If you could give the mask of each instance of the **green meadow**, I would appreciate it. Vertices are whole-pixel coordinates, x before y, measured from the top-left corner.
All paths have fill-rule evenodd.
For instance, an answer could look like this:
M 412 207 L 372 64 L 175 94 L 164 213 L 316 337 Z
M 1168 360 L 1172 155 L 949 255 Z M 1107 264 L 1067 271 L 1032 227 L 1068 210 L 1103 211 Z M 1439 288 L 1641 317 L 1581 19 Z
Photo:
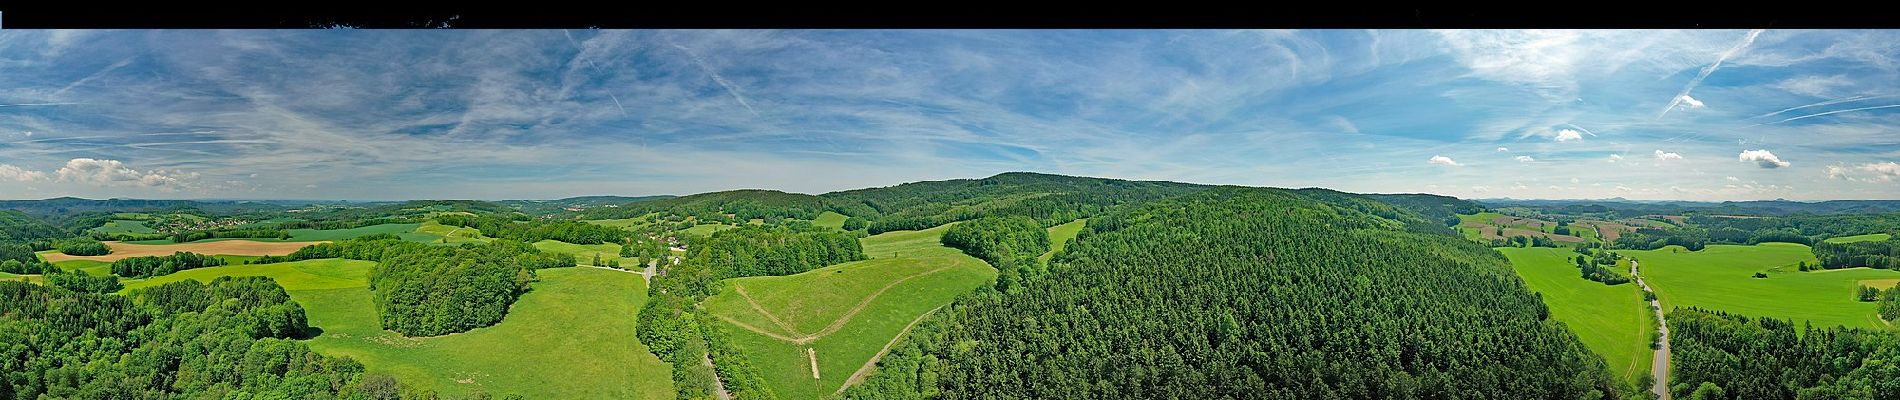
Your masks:
M 276 279 L 305 308 L 310 325 L 321 331 L 304 343 L 324 355 L 351 357 L 364 364 L 371 373 L 391 374 L 406 385 L 455 397 L 481 390 L 497 397 L 511 393 L 531 398 L 603 398 L 672 399 L 670 370 L 633 337 L 635 316 L 645 300 L 645 282 L 636 274 L 590 268 L 541 269 L 532 289 L 511 306 L 507 317 L 497 325 L 444 336 L 411 338 L 381 329 L 367 284 L 367 275 L 374 262 L 334 259 L 323 259 L 274 264 L 244 265 L 194 269 L 156 278 L 128 282 L 126 291 L 187 279 L 208 281 L 219 276 L 268 276 Z
M 726 280 L 726 289 L 703 302 L 702 306 L 721 320 L 720 327 L 726 330 L 779 396 L 791 399 L 819 398 L 831 395 L 845 385 L 847 380 L 915 320 L 961 295 L 993 281 L 997 272 L 986 263 L 937 243 L 947 225 L 926 230 L 890 232 L 862 239 L 869 260 L 844 263 L 789 276 L 736 278 Z M 820 378 L 814 380 L 806 348 L 816 351 Z
M 1085 218 L 1047 228 L 1050 245 L 1050 250 L 1038 257 L 1039 261 L 1046 263 L 1057 253 L 1064 249 L 1068 243 L 1077 237 L 1082 229 L 1086 226 L 1087 219 Z
M 593 220 L 586 220 L 582 222 L 625 229 L 638 229 L 652 223 L 652 217 L 656 214 L 649 214 L 644 216 L 632 218 Z
M 202 240 L 193 243 L 229 240 L 247 240 L 269 242 L 335 241 L 382 233 L 395 234 L 405 240 L 420 242 L 438 242 L 442 236 L 432 234 L 416 232 L 422 224 L 408 223 L 410 224 L 381 224 L 349 229 L 332 229 L 328 230 L 306 229 L 290 229 L 291 238 L 287 239 L 265 238 L 218 238 Z M 127 241 L 133 244 L 173 244 L 169 239 L 159 239 L 157 240 Z
M 409 338 L 380 329 L 372 303 L 372 293 L 363 287 L 290 292 L 308 311 L 310 323 L 324 332 L 307 342 L 314 350 L 327 355 L 351 357 L 363 363 L 369 371 L 389 374 L 408 385 L 457 396 L 479 390 L 498 396 L 511 393 L 534 399 L 601 398 L 670 399 L 674 396 L 669 369 L 633 337 L 637 313 L 645 300 L 644 281 L 636 274 L 591 268 L 564 268 L 538 270 L 539 281 L 510 308 L 507 317 L 499 324 L 462 333 L 433 337 Z
M 92 231 L 107 234 L 119 234 L 123 233 L 138 234 L 145 234 L 156 233 L 157 231 L 145 225 L 145 221 L 131 220 L 110 220 L 101 226 L 90 229 Z
M 68 260 L 52 263 L 55 266 L 64 271 L 78 270 L 92 275 L 99 276 L 107 275 L 111 274 L 110 262 L 91 260 L 78 259 L 74 260 Z
M 581 265 L 593 265 L 593 258 L 598 254 L 603 262 L 607 260 L 619 260 L 620 245 L 611 243 L 588 245 L 576 244 L 553 240 L 543 240 L 532 244 L 536 249 L 547 252 L 572 254 Z
M 1638 286 L 1632 283 L 1611 286 L 1584 279 L 1573 261 L 1577 254 L 1568 248 L 1496 248 L 1510 260 L 1513 268 L 1532 291 L 1540 293 L 1553 318 L 1565 324 L 1592 351 L 1605 359 L 1612 372 L 1627 382 L 1635 383 L 1639 377 L 1649 373 L 1652 351 L 1649 347 L 1649 334 L 1655 325 Z
M 485 243 L 493 239 L 483 236 L 479 229 L 467 227 L 444 225 L 434 221 L 429 221 L 418 225 L 413 233 L 432 236 L 436 238 L 432 243 L 455 244 L 475 242 L 476 243 Z
M 1883 328 L 1887 326 L 1876 316 L 1874 303 L 1856 301 L 1855 291 L 1862 280 L 1900 279 L 1900 272 L 1885 270 L 1862 268 L 1800 272 L 1797 263 L 1817 264 L 1807 245 L 1785 243 L 1766 243 L 1751 246 L 1733 245 L 1710 245 L 1701 251 L 1691 252 L 1677 245 L 1646 251 L 1618 250 L 1623 255 L 1636 258 L 1641 264 L 1642 273 L 1658 296 L 1665 311 L 1680 306 L 1718 310 L 1750 316 L 1794 320 L 1797 325 L 1805 321 L 1818 326 L 1843 326 L 1867 328 Z M 1766 273 L 1767 278 L 1752 278 L 1756 272 Z
M 1877 241 L 1885 241 L 1890 239 L 1890 235 L 1885 233 L 1870 234 L 1852 236 L 1836 237 L 1824 240 L 1829 243 L 1851 243 Z
M 732 225 L 716 224 L 699 224 L 684 230 L 686 233 L 698 236 L 710 236 L 712 233 L 727 229 L 736 228 Z
M 823 227 L 828 227 L 842 229 L 843 222 L 849 217 L 832 211 L 826 211 L 818 215 L 813 221 L 813 225 Z

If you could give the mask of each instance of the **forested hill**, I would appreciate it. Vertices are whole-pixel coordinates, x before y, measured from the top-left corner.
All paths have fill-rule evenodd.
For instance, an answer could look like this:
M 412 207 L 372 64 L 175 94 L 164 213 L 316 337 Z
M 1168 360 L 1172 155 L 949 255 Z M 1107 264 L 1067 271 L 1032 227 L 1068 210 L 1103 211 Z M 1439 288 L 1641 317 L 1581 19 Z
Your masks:
M 868 220 L 870 233 L 906 229 L 921 229 L 946 223 L 988 216 L 1029 216 L 1048 226 L 1103 212 L 1114 206 L 1146 202 L 1203 190 L 1210 186 L 1174 182 L 1142 181 L 1067 176 L 1021 172 L 1012 172 L 981 179 L 968 179 L 916 182 L 887 187 L 862 189 L 828 193 L 821 196 L 837 211 L 845 215 Z
M 847 392 L 850 398 L 1506 398 L 1572 399 L 1616 397 L 1621 391 L 1599 358 L 1588 353 L 1573 334 L 1548 318 L 1548 311 L 1495 251 L 1451 235 L 1406 229 L 1425 218 L 1362 197 L 1338 192 L 1247 188 L 1219 188 L 1114 211 L 1091 218 L 1081 236 L 1053 259 L 1045 272 L 1003 292 L 987 290 L 965 297 L 916 330 L 884 359 L 871 379 Z
M 581 212 L 584 219 L 632 218 L 655 212 L 669 213 L 683 217 L 690 216 L 703 220 L 731 222 L 726 219 L 735 219 L 739 222 L 755 218 L 764 219 L 792 218 L 811 220 L 828 208 L 818 196 L 772 190 L 743 189 L 698 194 L 654 200 L 644 200 L 626 203 L 614 208 L 594 208 Z
M 1476 214 L 1484 210 L 1484 206 L 1474 202 L 1447 196 L 1428 194 L 1368 194 L 1364 196 L 1415 212 L 1428 219 L 1443 222 L 1447 225 L 1456 225 L 1458 220 L 1457 214 Z

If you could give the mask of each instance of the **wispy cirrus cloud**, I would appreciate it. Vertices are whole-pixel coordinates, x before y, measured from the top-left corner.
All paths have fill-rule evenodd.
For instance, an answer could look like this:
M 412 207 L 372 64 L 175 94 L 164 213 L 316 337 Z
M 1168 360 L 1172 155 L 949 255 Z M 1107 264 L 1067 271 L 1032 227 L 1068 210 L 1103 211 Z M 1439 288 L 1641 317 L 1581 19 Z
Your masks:
M 1719 157 L 1621 159 L 1654 148 L 1680 156 L 1771 149 L 1790 158 L 1825 160 L 1858 178 L 1875 177 L 1857 166 L 1891 161 L 1900 150 L 1891 133 L 1898 121 L 1883 87 L 1900 87 L 1893 54 L 1900 34 L 1883 31 L 824 31 L 770 30 L 618 31 L 6 31 L 1 36 L 0 118 L 1 193 L 17 196 L 395 198 L 543 198 L 590 194 L 677 194 L 748 187 L 814 192 L 1027 170 L 1084 175 L 1274 186 L 1321 186 L 1353 191 L 1414 192 L 1513 197 L 1800 198 L 1892 198 L 1893 190 L 1849 179 L 1815 180 L 1829 173 L 1823 163 L 1735 162 Z M 1535 160 L 1492 171 L 1447 169 L 1490 153 Z M 1779 188 L 1802 186 L 1801 192 L 1728 189 L 1724 183 Z M 93 159 L 64 179 L 58 173 L 76 159 Z M 1697 110 L 1658 121 L 1657 109 Z M 1616 185 L 1564 184 L 1577 177 Z

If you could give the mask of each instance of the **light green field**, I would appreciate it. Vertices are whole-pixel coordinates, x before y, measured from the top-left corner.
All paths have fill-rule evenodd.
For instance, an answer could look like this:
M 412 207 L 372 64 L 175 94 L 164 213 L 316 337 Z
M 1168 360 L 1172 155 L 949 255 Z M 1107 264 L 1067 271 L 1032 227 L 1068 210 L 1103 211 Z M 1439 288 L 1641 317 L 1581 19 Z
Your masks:
M 497 325 L 445 336 L 409 338 L 380 329 L 366 275 L 375 262 L 328 259 L 274 264 L 232 266 L 196 269 L 127 284 L 128 290 L 186 279 L 208 281 L 218 276 L 272 276 L 305 308 L 310 325 L 322 331 L 305 343 L 324 355 L 351 357 L 364 364 L 369 372 L 393 375 L 405 385 L 455 396 L 481 390 L 496 396 L 513 393 L 530 398 L 672 399 L 673 395 L 669 369 L 632 336 L 637 314 L 645 299 L 644 281 L 636 274 L 592 268 L 541 269 L 532 289 L 511 306 L 507 317 Z
M 156 233 L 157 231 L 145 225 L 144 221 L 130 220 L 110 220 L 101 226 L 90 229 L 92 231 L 107 234 L 119 234 L 123 233 L 140 234 L 145 234 Z
M 1824 242 L 1833 243 L 1853 243 L 1860 242 L 1885 241 L 1890 239 L 1890 235 L 1885 233 L 1870 234 L 1853 236 L 1836 237 L 1827 239 Z
M 1064 249 L 1069 242 L 1077 237 L 1079 233 L 1086 225 L 1087 218 L 1085 218 L 1048 228 L 1048 236 L 1050 240 L 1050 250 L 1037 258 L 1041 262 L 1046 263 L 1057 253 Z
M 123 280 L 126 291 L 189 279 L 207 282 L 221 276 L 269 276 L 289 290 L 335 289 L 339 288 L 366 287 L 368 272 L 376 262 L 338 259 L 321 259 L 272 264 L 238 265 L 192 269 L 158 277 L 140 280 Z
M 264 238 L 217 238 L 192 242 L 197 243 L 231 240 L 247 240 L 265 242 L 297 242 L 320 241 L 335 241 L 382 233 L 396 234 L 404 240 L 428 243 L 439 241 L 442 236 L 416 232 L 421 224 L 381 224 L 349 229 L 318 230 L 314 229 L 294 229 L 288 230 L 292 237 L 288 239 Z M 169 239 L 130 241 L 125 243 L 140 244 L 173 244 Z
M 789 276 L 726 279 L 727 288 L 701 305 L 721 320 L 720 327 L 726 330 L 779 396 L 789 399 L 819 398 L 831 395 L 882 349 L 922 315 L 953 300 L 957 296 L 993 282 L 997 272 L 986 263 L 937 243 L 947 225 L 927 230 L 890 232 L 862 239 L 869 260 L 844 263 Z M 806 348 L 815 349 L 821 378 L 814 380 Z
M 1638 259 L 1644 275 L 1658 296 L 1665 312 L 1677 306 L 1691 306 L 1751 316 L 1794 320 L 1797 325 L 1807 320 L 1817 326 L 1843 326 L 1867 328 L 1885 328 L 1875 313 L 1875 303 L 1857 301 L 1854 293 L 1861 280 L 1900 279 L 1900 272 L 1862 268 L 1801 272 L 1795 267 L 1798 262 L 1817 263 L 1807 246 L 1787 243 L 1766 243 L 1751 246 L 1727 245 L 1709 245 L 1703 251 L 1691 252 L 1676 245 L 1649 251 L 1617 250 L 1621 254 Z M 1766 272 L 1767 278 L 1751 278 L 1755 272 Z
M 842 229 L 844 222 L 848 217 L 838 213 L 830 211 L 826 211 L 818 215 L 813 221 L 814 226 Z
M 42 276 L 37 274 L 27 275 L 21 275 L 3 272 L 0 272 L 0 281 L 19 281 L 23 280 L 30 283 L 42 284 L 44 280 Z
M 651 217 L 655 214 L 648 214 L 650 215 L 633 218 L 596 220 L 586 220 L 582 222 L 625 229 L 638 229 L 652 223 Z
M 603 262 L 610 260 L 619 260 L 620 245 L 609 243 L 589 245 L 576 244 L 553 240 L 544 240 L 532 244 L 536 249 L 547 252 L 573 254 L 580 265 L 593 265 L 593 257 L 598 254 Z M 632 261 L 623 261 L 629 263 Z
M 81 259 L 79 260 L 68 260 L 52 263 L 55 266 L 64 271 L 78 270 L 92 275 L 99 276 L 108 275 L 112 272 L 110 268 L 111 262 Z
M 477 228 L 443 225 L 434 221 L 428 221 L 416 227 L 414 233 L 433 236 L 437 238 L 433 243 L 450 244 L 471 243 L 486 243 L 493 239 L 485 237 Z
M 323 333 L 307 342 L 314 350 L 327 355 L 351 357 L 363 363 L 370 372 L 389 374 L 408 385 L 457 396 L 480 389 L 498 397 L 512 392 L 533 399 L 670 399 L 674 397 L 669 368 L 633 337 L 636 316 L 645 300 L 644 281 L 636 274 L 592 268 L 562 268 L 538 270 L 540 280 L 510 308 L 507 317 L 499 324 L 462 333 L 424 338 L 408 338 L 380 329 L 372 303 L 372 293 L 362 287 L 324 290 L 301 290 L 290 292 L 307 310 L 311 325 L 323 328 Z
M 712 233 L 727 229 L 735 228 L 736 226 L 720 224 L 700 224 L 684 230 L 686 233 L 699 236 L 710 236 Z
M 1655 327 L 1638 285 L 1631 283 L 1612 286 L 1584 279 L 1573 261 L 1577 254 L 1568 248 L 1496 248 L 1510 260 L 1514 270 L 1534 292 L 1540 293 L 1553 318 L 1565 324 L 1589 349 L 1605 359 L 1612 372 L 1631 383 L 1648 373 L 1653 352 L 1649 347 L 1649 334 Z

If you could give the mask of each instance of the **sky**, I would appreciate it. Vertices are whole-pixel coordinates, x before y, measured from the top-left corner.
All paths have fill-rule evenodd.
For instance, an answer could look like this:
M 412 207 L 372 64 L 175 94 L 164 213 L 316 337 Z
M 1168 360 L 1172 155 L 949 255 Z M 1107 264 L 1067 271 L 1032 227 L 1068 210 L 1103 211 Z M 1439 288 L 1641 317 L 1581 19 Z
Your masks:
M 1355 192 L 1425 192 L 1472 198 L 1753 200 L 1900 199 L 1900 31 L 1771 30 L 1447 31 L 1397 30 L 1245 31 L 1083 30 L 816 31 L 420 30 L 69 31 L 0 29 L 0 198 L 443 199 L 546 199 L 582 195 L 688 194 L 748 187 L 812 193 L 1021 171 L 1132 179 L 1282 187 L 1322 187 Z

